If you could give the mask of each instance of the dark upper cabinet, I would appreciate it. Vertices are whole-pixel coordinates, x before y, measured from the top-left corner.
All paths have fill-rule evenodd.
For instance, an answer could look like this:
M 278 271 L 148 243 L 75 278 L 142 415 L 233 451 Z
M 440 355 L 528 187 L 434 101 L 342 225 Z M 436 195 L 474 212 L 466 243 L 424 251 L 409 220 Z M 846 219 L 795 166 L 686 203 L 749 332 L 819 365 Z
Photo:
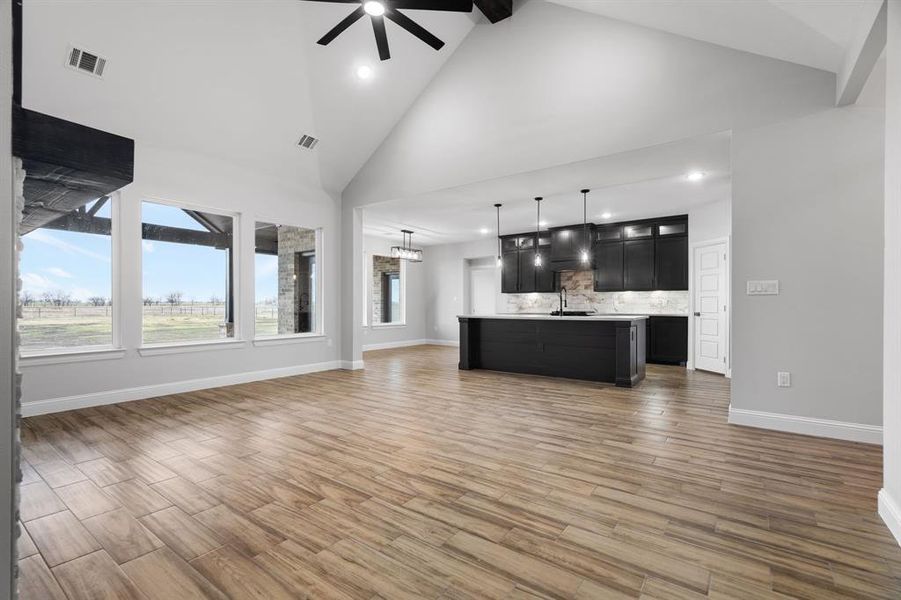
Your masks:
M 595 231 L 594 238 L 597 243 L 600 243 L 614 241 L 619 241 L 623 239 L 623 226 L 620 224 L 614 224 L 612 225 L 596 226 Z
M 630 239 L 651 238 L 654 234 L 654 228 L 653 224 L 645 222 L 640 223 L 628 224 L 623 226 L 623 235 L 624 239 Z
M 688 290 L 688 238 L 684 235 L 673 235 L 669 236 L 658 237 L 656 241 L 655 262 L 656 284 L 654 289 L 663 290 Z
M 537 292 L 536 281 L 536 271 L 534 255 L 534 249 L 530 249 L 521 250 L 519 264 L 519 283 L 518 292 L 522 293 Z
M 628 240 L 623 243 L 623 269 L 624 289 L 631 291 L 646 291 L 654 289 L 654 239 L 648 239 Z
M 614 224 L 590 225 L 585 239 L 582 225 L 555 228 L 536 236 L 535 232 L 502 237 L 503 258 L 502 293 L 555 292 L 559 286 L 557 271 L 586 269 L 580 259 L 582 250 L 591 245 L 591 263 L 586 267 L 594 270 L 594 291 L 688 290 L 688 224 L 687 215 Z M 541 254 L 541 266 L 535 267 L 535 250 Z
M 519 264 L 519 250 L 507 250 L 502 255 L 502 293 L 516 293 L 518 290 Z
M 503 237 L 501 241 L 502 251 L 502 293 L 554 292 L 556 287 L 556 277 L 550 266 L 551 237 L 544 233 L 536 240 L 536 235 L 533 233 L 520 235 Z M 536 242 L 538 242 L 537 252 L 542 256 L 542 263 L 540 267 L 535 266 Z
M 596 245 L 594 249 L 595 266 L 594 277 L 594 290 L 599 292 L 606 291 L 624 291 L 623 266 L 623 242 L 608 242 Z

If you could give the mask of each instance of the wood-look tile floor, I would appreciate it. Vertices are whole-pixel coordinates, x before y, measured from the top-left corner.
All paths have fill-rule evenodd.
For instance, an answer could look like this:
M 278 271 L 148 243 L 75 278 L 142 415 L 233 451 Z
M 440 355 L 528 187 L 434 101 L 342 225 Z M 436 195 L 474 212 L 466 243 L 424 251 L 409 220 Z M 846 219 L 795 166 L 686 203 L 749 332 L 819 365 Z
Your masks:
M 456 349 L 421 347 L 366 354 L 366 371 L 320 373 L 26 419 L 23 428 L 21 587 L 23 600 L 232 598 L 236 599 L 617 598 L 679 599 L 710 598 L 901 598 L 901 551 L 875 513 L 881 474 L 881 450 L 877 447 L 727 426 L 728 381 L 715 375 L 651 366 L 646 381 L 633 391 L 584 382 L 456 369 Z

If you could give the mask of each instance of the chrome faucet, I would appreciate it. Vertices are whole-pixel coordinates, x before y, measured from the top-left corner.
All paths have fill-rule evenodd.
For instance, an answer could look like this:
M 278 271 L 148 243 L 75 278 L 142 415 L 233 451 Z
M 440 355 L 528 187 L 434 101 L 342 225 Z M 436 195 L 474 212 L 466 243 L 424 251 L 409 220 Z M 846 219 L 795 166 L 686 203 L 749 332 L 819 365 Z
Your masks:
M 564 316 L 564 308 L 568 306 L 568 300 L 567 291 L 565 287 L 561 287 L 558 293 L 559 301 L 559 314 L 561 317 Z

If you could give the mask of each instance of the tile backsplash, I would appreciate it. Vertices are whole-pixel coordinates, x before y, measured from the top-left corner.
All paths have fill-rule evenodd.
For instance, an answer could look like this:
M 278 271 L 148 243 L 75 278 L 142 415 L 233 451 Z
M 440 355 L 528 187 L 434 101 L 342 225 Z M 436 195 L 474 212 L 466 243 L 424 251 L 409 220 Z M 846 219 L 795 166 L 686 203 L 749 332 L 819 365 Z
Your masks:
M 593 276 L 591 271 L 565 271 L 560 274 L 562 286 L 567 289 L 568 303 L 568 310 L 586 310 L 600 313 L 645 314 L 663 314 L 688 315 L 689 291 L 611 292 L 593 292 Z M 545 313 L 558 309 L 559 301 L 557 293 L 528 293 L 524 294 L 504 294 L 500 312 L 505 313 Z

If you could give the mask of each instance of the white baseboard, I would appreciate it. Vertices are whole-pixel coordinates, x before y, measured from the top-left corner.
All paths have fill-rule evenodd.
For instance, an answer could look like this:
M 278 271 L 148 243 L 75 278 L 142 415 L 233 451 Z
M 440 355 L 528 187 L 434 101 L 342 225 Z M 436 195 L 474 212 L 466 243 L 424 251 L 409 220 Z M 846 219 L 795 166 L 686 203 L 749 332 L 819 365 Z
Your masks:
M 901 546 L 901 506 L 888 492 L 884 487 L 878 494 L 878 513 L 889 529 L 897 541 Z
M 343 370 L 359 370 L 364 369 L 364 361 L 360 360 L 361 361 L 339 361 L 339 368 Z
M 218 376 L 115 390 L 26 402 L 22 403 L 22 416 L 27 417 L 64 411 L 131 401 L 218 387 L 338 369 L 342 367 L 339 361 L 325 362 Z
M 421 339 L 416 340 L 405 340 L 390 342 L 367 344 L 362 346 L 362 351 L 367 352 L 365 351 L 388 349 L 422 345 L 427 343 L 427 340 Z
M 452 347 L 459 347 L 459 341 L 455 340 L 430 339 L 424 341 L 424 343 L 430 345 L 436 345 Z
M 389 342 L 363 345 L 362 349 L 364 352 L 373 350 L 377 350 L 427 345 L 436 345 L 454 347 L 458 347 L 460 342 L 453 340 L 423 339 L 417 340 L 405 340 L 393 342 Z
M 739 409 L 733 408 L 730 404 L 728 422 L 732 424 L 793 433 L 882 445 L 882 427 L 880 426 L 836 421 L 799 416 Z

